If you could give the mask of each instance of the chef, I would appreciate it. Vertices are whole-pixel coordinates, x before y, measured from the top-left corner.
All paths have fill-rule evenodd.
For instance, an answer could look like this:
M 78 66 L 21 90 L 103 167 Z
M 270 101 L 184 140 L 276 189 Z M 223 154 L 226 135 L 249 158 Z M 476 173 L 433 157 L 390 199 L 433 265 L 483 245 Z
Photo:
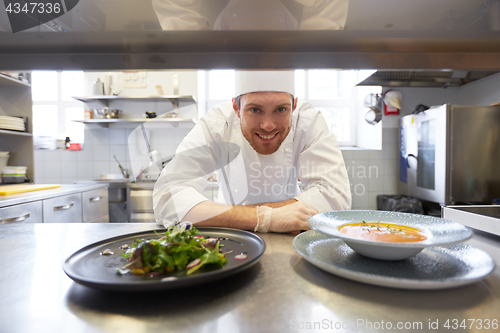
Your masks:
M 307 102 L 298 102 L 298 98 L 294 97 L 294 71 L 236 71 L 236 96 L 232 101 L 219 104 L 212 108 L 183 140 L 177 149 L 175 158 L 163 169 L 153 191 L 153 204 L 156 221 L 166 227 L 185 221 L 193 222 L 198 226 L 211 226 L 237 228 L 259 232 L 289 232 L 309 229 L 307 219 L 316 213 L 337 210 L 346 210 L 351 208 L 351 193 L 344 162 L 334 134 L 329 133 L 324 117 Z M 202 193 L 216 169 L 219 176 L 219 193 L 217 202 L 210 201 Z M 303 189 L 299 189 L 298 178 Z

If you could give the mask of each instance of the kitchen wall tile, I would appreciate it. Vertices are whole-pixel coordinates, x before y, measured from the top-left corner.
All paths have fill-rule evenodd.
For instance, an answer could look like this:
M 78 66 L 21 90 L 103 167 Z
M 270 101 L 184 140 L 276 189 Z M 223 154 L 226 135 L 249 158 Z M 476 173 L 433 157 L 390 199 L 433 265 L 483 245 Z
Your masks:
M 397 128 L 385 128 L 387 129 L 383 129 L 383 144 L 385 143 L 387 144 L 392 143 L 396 143 L 398 142 L 399 134 L 399 129 Z
M 34 182 L 37 184 L 43 184 L 45 179 L 45 163 L 36 161 L 35 159 L 34 179 L 35 177 Z
M 383 149 L 383 153 L 384 159 L 394 159 L 399 157 L 399 146 L 396 144 L 391 144 L 387 146 L 384 146 Z
M 93 146 L 85 144 L 84 150 L 77 152 L 76 156 L 77 158 L 77 162 L 86 162 L 93 161 L 94 155 L 94 151 Z
M 93 179 L 93 169 L 94 169 L 92 161 L 82 161 L 77 163 L 77 175 L 79 180 L 88 180 Z
M 357 150 L 351 150 L 351 158 L 354 159 L 368 159 L 369 157 L 369 151 L 367 150 L 361 150 L 355 149 Z
M 384 166 L 384 160 L 380 159 L 382 160 L 369 160 L 368 164 L 367 175 L 368 178 L 376 177 L 380 177 L 386 173 Z
M 384 154 L 382 150 L 369 150 L 368 153 L 368 158 L 371 160 L 380 160 L 384 158 Z
M 110 146 L 108 145 L 94 145 L 93 150 L 93 161 L 109 161 L 110 150 Z
M 35 164 L 37 163 L 44 162 L 45 160 L 45 151 L 43 150 L 35 150 L 34 153 L 34 158 Z M 35 170 L 36 172 L 36 169 Z
M 78 175 L 77 168 L 77 162 L 75 161 L 64 161 L 62 162 L 61 163 L 61 173 L 60 177 L 63 178 L 71 178 L 76 179 Z
M 45 170 L 44 174 L 47 181 L 48 178 L 60 178 L 61 172 L 61 162 L 57 161 L 52 161 L 48 162 L 45 162 Z
M 344 158 L 344 160 L 348 159 L 352 159 L 352 151 L 350 150 L 341 150 L 343 158 Z
M 398 179 L 393 175 L 387 175 L 382 177 L 384 177 L 384 190 L 385 194 L 397 194 L 398 192 Z
M 90 130 L 89 126 L 86 126 L 84 132 L 84 148 L 89 146 L 93 145 L 94 141 L 94 136 L 91 129 Z
M 71 161 L 76 162 L 77 160 L 77 158 L 78 154 L 82 151 L 77 151 L 61 150 L 60 154 L 61 156 L 61 162 L 67 161 Z
M 368 187 L 370 192 L 374 191 L 379 192 L 384 192 L 385 188 L 384 182 L 385 180 L 385 176 L 380 176 L 378 177 L 370 177 L 369 179 L 369 183 Z
M 384 170 L 384 175 L 391 175 L 395 178 L 399 177 L 399 160 L 397 159 L 385 159 L 384 162 L 383 166 Z
M 61 151 L 59 150 L 52 150 L 48 151 L 45 151 L 45 162 L 61 162 Z
M 61 184 L 61 178 L 59 177 L 55 177 L 53 178 L 45 178 L 45 180 L 44 184 Z
M 361 196 L 355 195 L 353 195 L 352 198 L 352 209 L 367 209 L 368 205 L 368 193 L 363 194 L 365 195 L 359 195 Z
M 109 129 L 109 144 L 112 145 L 119 145 L 124 143 L 126 138 L 126 134 L 125 129 Z
M 102 174 L 106 174 L 110 173 L 110 162 L 106 161 L 96 161 L 95 163 L 94 161 L 93 179 L 97 179 L 101 177 Z M 119 171 L 117 172 L 112 172 L 115 173 L 119 173 Z
M 366 209 L 372 210 L 376 210 L 377 208 L 377 204 L 376 197 L 381 193 L 377 192 L 370 192 L 372 191 L 368 192 L 368 199 Z
M 114 144 L 109 146 L 109 160 L 110 162 L 114 162 L 116 165 L 116 161 L 114 157 L 115 155 L 116 157 L 120 163 L 124 163 L 127 159 L 127 146 L 123 144 Z
M 93 144 L 94 146 L 105 145 L 109 145 L 109 130 L 107 129 L 92 129 L 91 134 L 92 132 L 93 138 Z

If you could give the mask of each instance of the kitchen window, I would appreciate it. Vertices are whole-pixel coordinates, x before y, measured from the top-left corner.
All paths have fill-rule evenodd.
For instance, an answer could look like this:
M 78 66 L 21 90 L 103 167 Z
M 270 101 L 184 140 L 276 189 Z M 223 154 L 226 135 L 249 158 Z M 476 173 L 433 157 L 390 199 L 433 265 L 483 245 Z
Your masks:
M 82 103 L 72 98 L 74 96 L 82 96 L 84 92 L 84 71 L 64 71 L 60 72 L 52 71 L 33 71 L 32 76 L 33 123 L 34 144 L 36 149 L 56 149 L 56 141 L 63 141 L 66 137 L 70 138 L 71 142 L 80 143 L 84 143 L 84 125 L 73 121 L 74 120 L 84 120 L 84 111 Z
M 358 129 L 359 125 L 365 126 L 363 101 L 368 93 L 381 93 L 381 86 L 356 88 L 356 84 L 364 79 L 369 71 L 355 70 L 295 70 L 295 96 L 301 101 L 308 101 L 318 110 L 322 113 L 329 128 L 330 132 L 334 133 L 340 146 L 358 146 Z M 235 86 L 235 70 L 212 70 L 210 71 L 199 71 L 198 78 L 198 91 L 203 93 L 204 100 L 199 94 L 199 111 L 200 117 L 218 103 L 229 101 L 234 96 Z

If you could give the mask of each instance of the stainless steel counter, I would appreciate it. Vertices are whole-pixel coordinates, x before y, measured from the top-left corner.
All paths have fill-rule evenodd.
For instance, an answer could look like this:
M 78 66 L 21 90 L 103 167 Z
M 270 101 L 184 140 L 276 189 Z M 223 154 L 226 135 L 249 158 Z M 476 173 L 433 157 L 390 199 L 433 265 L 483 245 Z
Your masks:
M 108 184 L 103 183 L 93 184 L 85 184 L 64 184 L 59 188 L 50 189 L 44 190 L 40 190 L 29 192 L 21 193 L 17 194 L 5 195 L 0 196 L 0 208 L 13 205 L 24 203 L 51 198 L 59 196 L 88 191 L 104 188 L 108 188 Z
M 374 328 L 370 331 L 457 332 L 494 332 L 494 329 L 444 329 L 445 320 L 466 320 L 479 319 L 500 320 L 500 267 L 484 280 L 465 287 L 434 291 L 415 291 L 391 289 L 362 284 L 331 275 L 307 263 L 292 248 L 293 235 L 263 234 L 267 248 L 259 263 L 248 270 L 223 280 L 192 288 L 152 293 L 115 293 L 98 291 L 76 284 L 61 270 L 64 259 L 75 251 L 86 245 L 112 236 L 156 228 L 155 224 L 126 223 L 122 224 L 24 224 L 0 226 L 0 293 L 2 300 L 0 307 L 0 332 L 32 332 L 219 332 L 365 332 L 369 321 Z M 500 264 L 500 237 L 477 232 L 467 243 L 485 250 Z M 399 322 L 414 329 L 386 329 L 388 321 L 395 326 Z M 439 330 L 429 330 L 429 323 L 439 324 Z M 305 329 L 316 325 L 316 329 Z

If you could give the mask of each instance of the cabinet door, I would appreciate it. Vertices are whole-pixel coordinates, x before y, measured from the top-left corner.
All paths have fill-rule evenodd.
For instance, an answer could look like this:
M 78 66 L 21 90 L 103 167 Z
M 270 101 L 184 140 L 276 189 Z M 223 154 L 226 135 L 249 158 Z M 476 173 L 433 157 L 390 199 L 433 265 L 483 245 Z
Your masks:
M 107 188 L 102 189 L 84 192 L 82 194 L 83 221 L 84 222 L 88 222 L 98 218 L 109 214 L 108 201 L 108 192 Z
M 28 203 L 16 205 L 8 207 L 0 208 L 0 224 L 25 222 L 34 223 L 39 223 L 43 222 L 42 211 L 42 201 L 36 201 Z
M 82 212 L 81 193 L 80 193 L 57 197 L 49 199 L 43 200 L 43 219 L 44 223 L 82 223 Z

